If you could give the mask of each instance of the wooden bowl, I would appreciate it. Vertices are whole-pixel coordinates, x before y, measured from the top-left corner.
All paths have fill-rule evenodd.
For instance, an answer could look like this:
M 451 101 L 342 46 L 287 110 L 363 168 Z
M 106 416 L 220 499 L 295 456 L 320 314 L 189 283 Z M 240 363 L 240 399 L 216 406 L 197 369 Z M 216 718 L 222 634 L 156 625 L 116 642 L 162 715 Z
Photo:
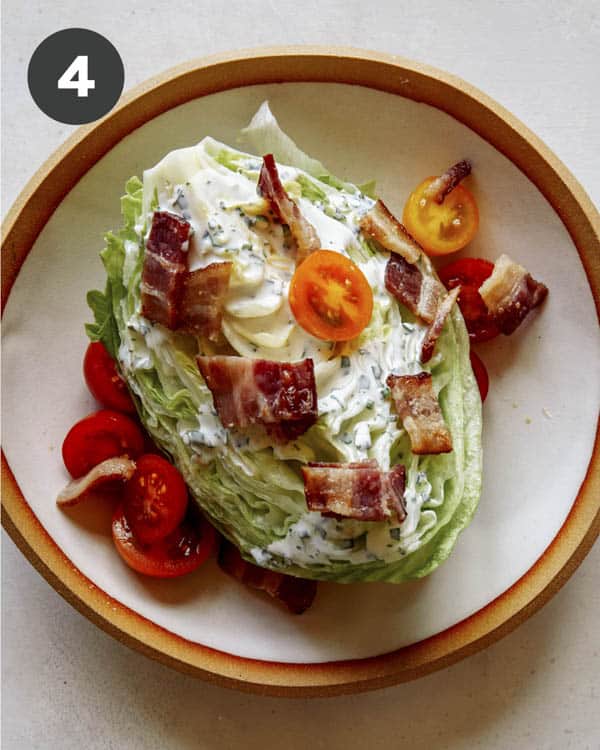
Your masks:
M 137 87 L 102 121 L 79 129 L 35 174 L 8 214 L 4 228 L 2 282 L 5 346 L 5 433 L 2 472 L 2 522 L 26 557 L 63 597 L 96 624 L 125 643 L 172 667 L 241 690 L 281 695 L 327 695 L 371 689 L 409 680 L 449 665 L 497 640 L 530 616 L 563 585 L 587 553 L 600 530 L 600 460 L 595 409 L 576 405 L 585 398 L 598 399 L 596 372 L 569 391 L 569 377 L 582 371 L 599 349 L 597 315 L 600 298 L 599 216 L 580 186 L 550 150 L 508 112 L 468 84 L 445 73 L 393 56 L 342 48 L 288 47 L 239 52 L 187 63 Z M 475 155 L 476 190 L 481 202 L 483 231 L 469 255 L 511 252 L 551 287 L 548 304 L 516 341 L 491 342 L 484 351 L 492 374 L 492 393 L 486 407 L 487 483 L 475 522 L 464 532 L 451 559 L 427 580 L 396 587 L 374 584 L 325 586 L 314 613 L 295 619 L 228 582 L 211 565 L 189 583 L 145 584 L 120 565 L 93 517 L 67 518 L 54 508 L 53 497 L 65 479 L 57 448 L 69 425 L 94 405 L 80 383 L 79 368 L 83 349 L 84 291 L 102 281 L 97 255 L 101 229 L 118 226 L 118 195 L 125 178 L 153 164 L 165 151 L 200 139 L 213 125 L 212 135 L 228 142 L 265 93 L 300 145 L 347 179 L 379 178 L 380 193 L 399 210 L 409 188 L 447 159 Z M 38 373 L 32 355 L 43 355 L 44 371 Z M 200 631 L 194 631 L 194 610 L 204 617 Z M 560 455 L 544 440 L 547 433 L 560 445 Z M 507 403 L 515 392 L 524 403 Z M 546 403 L 554 392 L 561 403 Z M 230 630 L 219 619 L 224 611 Z

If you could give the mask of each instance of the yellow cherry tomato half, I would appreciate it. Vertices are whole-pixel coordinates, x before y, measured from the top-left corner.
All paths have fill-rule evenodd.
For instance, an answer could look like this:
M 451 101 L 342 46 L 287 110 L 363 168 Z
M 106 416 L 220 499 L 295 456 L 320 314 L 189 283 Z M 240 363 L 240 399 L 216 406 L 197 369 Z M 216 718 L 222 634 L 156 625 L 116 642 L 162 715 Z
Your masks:
M 458 185 L 445 197 L 443 202 L 439 204 L 427 194 L 427 187 L 437 178 L 429 177 L 420 184 L 411 194 L 405 206 L 403 214 L 403 224 L 411 234 L 430 256 L 445 255 L 460 250 L 472 240 L 478 228 L 479 216 L 477 205 L 473 195 L 463 185 Z
M 290 306 L 299 325 L 312 335 L 322 340 L 335 341 L 346 341 L 358 336 L 370 321 L 373 307 L 373 295 L 370 285 L 362 271 L 349 259 L 340 253 L 327 250 L 319 250 L 310 254 L 296 270 L 290 284 L 289 295 Z

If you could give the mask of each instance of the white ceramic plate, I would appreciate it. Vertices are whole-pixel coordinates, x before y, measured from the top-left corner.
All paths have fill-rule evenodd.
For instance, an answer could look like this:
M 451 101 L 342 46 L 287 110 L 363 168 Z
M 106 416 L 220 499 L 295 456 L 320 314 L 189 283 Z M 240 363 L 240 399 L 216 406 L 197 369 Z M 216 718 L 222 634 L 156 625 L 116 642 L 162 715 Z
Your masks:
M 114 600 L 100 616 L 110 618 L 110 609 L 135 613 L 184 641 L 248 660 L 301 664 L 344 662 L 387 654 L 440 635 L 488 606 L 530 571 L 559 533 L 582 486 L 594 449 L 600 389 L 600 340 L 593 293 L 577 249 L 556 211 L 518 167 L 479 134 L 436 107 L 368 87 L 329 82 L 289 82 L 243 86 L 195 98 L 147 121 L 110 149 L 82 176 L 46 222 L 20 270 L 6 305 L 3 321 L 4 452 L 18 486 L 44 531 L 95 589 Z M 325 163 L 335 175 L 359 183 L 375 177 L 379 194 L 398 215 L 412 187 L 465 156 L 474 163 L 473 187 L 482 215 L 479 233 L 465 254 L 493 259 L 506 251 L 551 289 L 548 299 L 512 337 L 502 337 L 477 348 L 490 373 L 490 395 L 484 407 L 484 484 L 479 510 L 446 563 L 427 579 L 407 584 L 320 584 L 315 606 L 301 617 L 290 616 L 282 608 L 226 578 L 212 562 L 190 577 L 174 581 L 145 580 L 125 567 L 112 547 L 107 512 L 98 504 L 66 514 L 55 507 L 54 497 L 68 479 L 59 451 L 69 426 L 96 407 L 83 382 L 80 367 L 87 342 L 82 325 L 91 319 L 85 303 L 86 290 L 104 287 L 104 273 L 98 256 L 104 232 L 120 224 L 119 198 L 127 178 L 156 163 L 167 152 L 210 135 L 235 146 L 237 134 L 265 98 L 282 125 L 305 151 Z

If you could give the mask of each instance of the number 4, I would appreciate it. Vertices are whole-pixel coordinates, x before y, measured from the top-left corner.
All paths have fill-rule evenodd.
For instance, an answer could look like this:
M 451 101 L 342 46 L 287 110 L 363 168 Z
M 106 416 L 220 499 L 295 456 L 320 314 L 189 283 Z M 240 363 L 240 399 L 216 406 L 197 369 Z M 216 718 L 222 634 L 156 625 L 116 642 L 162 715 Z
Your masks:
M 95 89 L 95 81 L 88 78 L 88 55 L 78 55 L 71 63 L 60 77 L 57 84 L 59 89 L 77 89 L 77 97 L 87 97 L 89 89 Z

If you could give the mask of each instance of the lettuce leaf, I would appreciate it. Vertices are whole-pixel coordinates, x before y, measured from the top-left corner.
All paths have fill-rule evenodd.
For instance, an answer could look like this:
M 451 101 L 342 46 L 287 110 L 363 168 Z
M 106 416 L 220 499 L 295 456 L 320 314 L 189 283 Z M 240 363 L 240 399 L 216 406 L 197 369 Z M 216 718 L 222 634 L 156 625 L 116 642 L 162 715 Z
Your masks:
M 267 153 L 272 153 L 276 161 L 294 166 L 317 178 L 321 175 L 329 175 L 328 171 L 322 163 L 303 152 L 295 143 L 280 127 L 270 109 L 267 101 L 263 102 L 247 127 L 242 130 L 239 140 L 246 150 L 250 150 L 259 155 L 263 155 Z
M 261 156 L 267 153 L 272 153 L 277 162 L 290 165 L 302 170 L 318 180 L 338 190 L 344 190 L 351 193 L 361 192 L 369 197 L 375 197 L 375 181 L 370 181 L 358 187 L 351 183 L 341 181 L 336 177 L 319 161 L 311 157 L 301 150 L 288 134 L 283 131 L 270 109 L 268 101 L 263 102 L 247 127 L 242 130 L 238 140 L 243 147 Z
M 95 322 L 90 324 L 85 324 L 85 329 L 88 336 L 92 342 L 101 341 L 113 358 L 117 359 L 118 351 L 120 340 L 118 329 L 113 312 L 112 301 L 112 282 L 107 278 L 106 288 L 104 293 L 98 290 L 93 290 L 87 293 L 86 300 L 94 315 Z
M 121 340 L 115 312 L 121 299 L 125 296 L 127 291 L 124 284 L 122 275 L 125 256 L 125 241 L 140 242 L 136 230 L 136 223 L 141 214 L 143 187 L 142 182 L 135 176 L 127 181 L 125 194 L 121 199 L 121 210 L 123 218 L 123 227 L 116 235 L 110 232 L 105 235 L 106 247 L 99 253 L 108 276 L 105 291 L 93 290 L 87 293 L 86 301 L 94 316 L 94 323 L 85 324 L 85 331 L 91 341 L 101 341 L 114 359 L 118 361 L 118 352 Z

